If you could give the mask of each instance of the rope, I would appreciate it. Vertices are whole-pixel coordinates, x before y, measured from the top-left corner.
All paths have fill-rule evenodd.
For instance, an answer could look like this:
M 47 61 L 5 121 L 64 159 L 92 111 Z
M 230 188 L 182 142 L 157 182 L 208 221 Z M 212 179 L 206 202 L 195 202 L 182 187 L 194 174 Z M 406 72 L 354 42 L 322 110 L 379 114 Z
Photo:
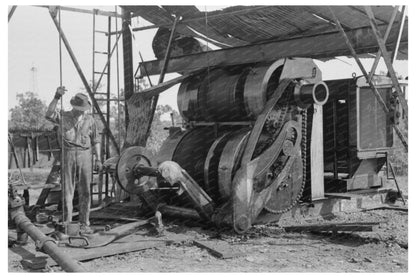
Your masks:
M 62 210 L 62 222 L 66 221 L 65 220 L 65 185 L 64 164 L 64 149 L 63 128 L 63 97 L 62 95 L 60 101 L 60 105 L 61 111 L 60 109 L 61 117 L 60 123 L 61 135 L 61 167 L 60 171 L 61 175 L 61 188 Z M 62 59 L 62 39 L 61 32 L 59 32 L 59 72 L 60 82 L 60 86 L 61 88 L 63 84 L 62 79 L 63 81 Z M 58 7 L 59 21 L 59 28 L 61 31 L 61 11 L 60 7 Z M 67 233 L 67 229 L 66 225 L 64 225 L 65 231 L 65 233 Z

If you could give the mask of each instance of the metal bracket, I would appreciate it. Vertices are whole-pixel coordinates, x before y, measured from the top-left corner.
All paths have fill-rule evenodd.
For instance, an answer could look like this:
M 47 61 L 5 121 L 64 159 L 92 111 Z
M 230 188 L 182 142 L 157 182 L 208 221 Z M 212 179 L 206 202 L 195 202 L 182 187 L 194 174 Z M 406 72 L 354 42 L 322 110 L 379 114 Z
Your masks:
M 44 246 L 46 242 L 50 242 L 49 241 L 54 243 L 57 244 L 57 243 L 53 238 L 49 237 L 44 237 L 44 238 L 40 240 L 36 240 L 35 243 L 36 250 L 39 251 L 44 252 L 43 249 Z

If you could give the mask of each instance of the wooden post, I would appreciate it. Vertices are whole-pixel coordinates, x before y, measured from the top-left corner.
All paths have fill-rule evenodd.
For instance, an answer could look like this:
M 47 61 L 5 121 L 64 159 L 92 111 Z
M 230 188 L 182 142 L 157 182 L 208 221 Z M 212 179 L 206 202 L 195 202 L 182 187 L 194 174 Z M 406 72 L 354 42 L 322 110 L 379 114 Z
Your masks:
M 314 111 L 312 120 L 311 143 L 310 149 L 311 163 L 311 199 L 315 200 L 324 198 L 324 174 L 323 143 L 323 109 L 322 105 L 313 104 Z
M 175 17 L 170 35 L 165 55 L 163 62 L 162 70 L 159 77 L 158 84 L 158 85 L 163 83 L 170 56 L 172 45 L 173 38 L 175 33 L 177 22 L 178 24 L 179 17 Z M 150 134 L 150 131 L 154 115 L 156 109 L 159 96 L 158 94 L 154 96 L 153 95 L 152 99 L 150 115 L 149 122 L 147 127 L 146 138 L 147 139 Z
M 12 7 L 8 14 L 8 21 L 9 23 L 17 7 L 15 4 L 13 7 L 12 5 Z
M 128 100 L 132 96 L 134 91 L 133 72 L 133 66 L 132 43 L 132 37 L 129 28 L 130 23 L 131 25 L 131 16 L 129 12 L 122 8 L 123 19 L 122 28 L 123 52 L 123 56 L 124 78 L 124 88 L 125 100 Z M 128 125 L 128 113 L 126 113 L 126 125 Z

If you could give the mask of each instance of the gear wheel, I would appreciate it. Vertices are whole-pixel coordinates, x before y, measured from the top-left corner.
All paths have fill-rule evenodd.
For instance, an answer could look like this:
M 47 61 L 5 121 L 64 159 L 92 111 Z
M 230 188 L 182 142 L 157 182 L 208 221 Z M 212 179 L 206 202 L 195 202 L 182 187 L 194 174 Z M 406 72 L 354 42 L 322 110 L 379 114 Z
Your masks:
M 282 117 L 282 111 L 283 113 L 282 107 L 279 106 L 281 105 L 277 105 L 276 110 L 272 110 L 269 114 L 267 118 L 266 117 L 265 127 L 268 134 L 272 136 L 280 129 L 282 125 L 280 119 L 281 115 Z

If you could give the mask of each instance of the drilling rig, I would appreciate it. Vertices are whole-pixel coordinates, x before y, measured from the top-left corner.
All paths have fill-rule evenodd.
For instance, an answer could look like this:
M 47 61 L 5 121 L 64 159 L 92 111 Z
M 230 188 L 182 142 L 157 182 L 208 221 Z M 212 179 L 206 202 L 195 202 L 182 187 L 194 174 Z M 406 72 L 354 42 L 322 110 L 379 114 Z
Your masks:
M 139 195 L 150 208 L 156 209 L 161 208 L 166 214 L 197 215 L 207 221 L 222 225 L 232 226 L 237 232 L 245 233 L 262 213 L 279 215 L 291 209 L 302 198 L 306 182 L 307 173 L 308 127 L 308 108 L 315 105 L 323 106 L 329 98 L 328 86 L 322 81 L 321 72 L 312 59 L 297 58 L 295 59 L 282 59 L 270 64 L 260 64 L 251 66 L 222 68 L 196 74 L 184 80 L 180 86 L 177 98 L 179 110 L 186 124 L 184 130 L 178 127 L 172 127 L 169 135 L 157 155 L 153 156 L 142 147 L 131 147 L 125 150 L 120 157 L 116 171 L 119 183 L 129 193 Z

